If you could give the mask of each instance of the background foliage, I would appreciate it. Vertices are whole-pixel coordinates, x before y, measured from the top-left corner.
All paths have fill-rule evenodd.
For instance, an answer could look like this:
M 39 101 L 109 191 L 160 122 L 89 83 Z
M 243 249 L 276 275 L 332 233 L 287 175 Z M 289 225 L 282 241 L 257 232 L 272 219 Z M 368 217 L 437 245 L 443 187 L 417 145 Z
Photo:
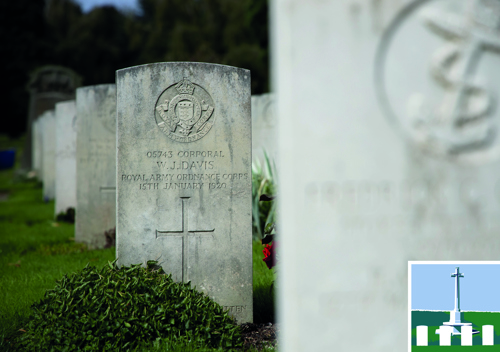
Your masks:
M 264 237 L 265 231 L 269 224 L 274 224 L 276 220 L 276 201 L 264 202 L 260 200 L 262 195 L 268 195 L 275 196 L 277 191 L 276 171 L 276 167 L 274 161 L 270 159 L 264 150 L 264 161 L 262 165 L 259 159 L 255 159 L 252 164 L 252 212 L 253 240 L 260 241 Z
M 41 65 L 52 64 L 67 66 L 83 77 L 83 86 L 115 82 L 115 70 L 127 67 L 155 62 L 172 61 L 187 61 L 217 63 L 250 69 L 252 73 L 252 95 L 268 92 L 268 0 L 139 0 L 140 13 L 123 13 L 111 6 L 98 7 L 87 13 L 83 13 L 79 5 L 70 0 L 16 0 L 12 1 L 0 1 L 0 18 L 2 29 L 0 33 L 0 55 L 5 74 L 4 85 L 9 88 L 2 96 L 2 104 L 11 123 L 2 125 L 0 133 L 7 133 L 12 136 L 17 136 L 25 132 L 29 98 L 26 88 L 30 72 Z

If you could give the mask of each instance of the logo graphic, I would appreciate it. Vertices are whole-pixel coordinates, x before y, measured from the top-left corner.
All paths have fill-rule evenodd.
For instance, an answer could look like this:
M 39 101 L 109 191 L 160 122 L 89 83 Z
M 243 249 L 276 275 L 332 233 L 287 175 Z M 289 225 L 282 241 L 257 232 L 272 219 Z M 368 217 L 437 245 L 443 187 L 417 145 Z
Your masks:
M 496 98 L 498 93 L 493 85 L 498 84 L 490 72 L 500 70 L 498 62 L 492 61 L 489 55 L 498 56 L 500 49 L 500 0 L 446 1 L 415 1 L 393 24 L 381 48 L 385 57 L 393 53 L 397 55 L 392 42 L 401 41 L 395 45 L 399 51 L 404 50 L 403 39 L 410 48 L 410 43 L 418 53 L 411 60 L 422 60 L 414 65 L 419 68 L 424 61 L 427 67 L 425 71 L 417 71 L 423 78 L 411 73 L 408 79 L 415 79 L 415 88 L 404 99 L 397 102 L 391 100 L 392 93 L 384 92 L 385 104 L 391 114 L 402 121 L 405 131 L 413 141 L 428 151 L 442 155 L 459 158 L 486 153 L 498 144 L 497 134 L 500 127 Z M 389 63 L 383 63 L 382 71 L 389 71 Z M 419 55 L 428 55 L 427 59 Z
M 156 104 L 156 112 L 155 116 L 158 127 L 171 139 L 180 142 L 192 142 L 200 139 L 208 133 L 214 124 L 214 104 L 210 95 L 201 87 L 184 78 L 183 80 L 172 85 L 165 90 L 160 96 Z
M 497 283 L 490 278 L 500 274 L 500 261 L 464 261 L 460 262 L 438 261 L 408 261 L 409 281 L 408 295 L 410 328 L 409 335 L 409 351 L 412 346 L 449 345 L 491 345 L 500 343 L 500 337 L 494 334 L 500 327 L 491 325 L 500 310 L 500 301 L 495 293 L 498 287 Z

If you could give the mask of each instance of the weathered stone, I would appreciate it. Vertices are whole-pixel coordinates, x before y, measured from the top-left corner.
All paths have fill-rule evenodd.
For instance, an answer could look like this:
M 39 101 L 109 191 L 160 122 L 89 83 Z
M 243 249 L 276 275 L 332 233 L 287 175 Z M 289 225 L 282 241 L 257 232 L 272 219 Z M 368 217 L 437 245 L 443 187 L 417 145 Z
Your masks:
M 111 84 L 78 88 L 77 93 L 77 199 L 75 234 L 75 241 L 84 242 L 94 248 L 103 248 L 106 244 L 104 232 L 116 227 L 116 90 L 116 86 Z
M 253 159 L 257 158 L 262 161 L 264 158 L 264 150 L 272 160 L 276 160 L 277 154 L 277 139 L 278 135 L 277 118 L 275 111 L 275 103 L 274 94 L 268 93 L 269 94 L 256 95 L 252 95 L 251 99 L 252 107 L 252 145 Z
M 43 199 L 46 201 L 53 200 L 55 196 L 55 160 L 56 138 L 56 129 L 55 110 L 49 110 L 42 114 L 41 118 L 42 134 L 42 147 L 43 145 L 42 157 L 43 167 L 42 165 Z
M 70 69 L 62 66 L 49 65 L 41 67 L 36 70 L 31 74 L 30 81 L 27 86 L 30 93 L 30 99 L 28 115 L 26 139 L 24 150 L 21 162 L 21 169 L 26 170 L 33 168 L 32 144 L 32 123 L 46 111 L 55 109 L 55 104 L 59 102 L 70 100 L 75 98 L 75 89 L 81 85 L 81 77 Z
M 120 265 L 144 262 L 157 259 L 167 273 L 172 273 L 174 280 L 191 283 L 226 308 L 240 323 L 252 321 L 252 292 L 251 153 L 250 71 L 227 66 L 199 63 L 160 63 L 129 68 L 117 71 L 117 258 Z
M 66 212 L 68 208 L 76 208 L 76 112 L 76 108 L 74 99 L 66 102 L 57 103 L 55 111 L 56 123 L 56 149 L 55 153 L 56 157 L 55 164 L 55 214 L 62 212 Z
M 356 1 L 346 0 L 314 1 L 285 0 L 273 2 L 273 73 L 280 132 L 279 147 L 281 241 L 279 271 L 279 320 L 281 324 L 280 351 L 405 351 L 408 345 L 408 260 L 498 260 L 500 246 L 500 106 L 493 103 L 500 98 L 499 1 L 413 1 L 403 8 L 405 1 Z

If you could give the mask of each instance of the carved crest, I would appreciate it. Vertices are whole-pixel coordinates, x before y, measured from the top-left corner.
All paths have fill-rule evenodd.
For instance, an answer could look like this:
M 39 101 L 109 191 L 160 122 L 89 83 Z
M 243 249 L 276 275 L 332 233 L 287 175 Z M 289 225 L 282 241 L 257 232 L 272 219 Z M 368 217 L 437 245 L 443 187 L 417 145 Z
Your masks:
M 399 121 L 401 129 L 416 147 L 427 153 L 446 158 L 451 161 L 470 163 L 480 163 L 500 157 L 500 116 L 497 72 L 500 49 L 500 0 L 436 0 L 416 2 L 404 8 L 395 18 L 384 34 L 379 46 L 377 57 L 376 83 L 380 104 L 387 115 Z M 401 72 L 408 71 L 408 77 L 403 80 Z M 407 61 L 400 58 L 412 58 Z M 408 42 L 414 43 L 409 47 Z
M 198 140 L 208 133 L 214 122 L 213 114 L 214 110 L 214 105 L 211 96 L 201 87 L 193 83 L 185 77 L 183 80 L 176 83 L 167 88 L 160 96 L 156 105 L 156 120 L 158 127 L 172 139 L 181 142 L 190 142 Z
M 417 137 L 437 142 L 445 153 L 456 154 L 486 148 L 491 145 L 496 137 L 496 128 L 492 118 L 496 107 L 495 100 L 487 86 L 476 83 L 474 75 L 483 53 L 488 49 L 495 51 L 500 50 L 500 32 L 498 28 L 500 21 L 500 5 L 499 1 L 483 0 L 476 0 L 469 13 L 464 14 L 444 13 L 432 7 L 421 12 L 421 17 L 430 31 L 443 38 L 447 42 L 435 52 L 431 62 L 430 72 L 435 82 L 443 88 L 444 94 L 441 104 L 435 108 L 433 114 L 421 114 L 422 109 L 415 105 L 415 99 L 410 102 L 414 105 L 410 109 L 414 116 Z

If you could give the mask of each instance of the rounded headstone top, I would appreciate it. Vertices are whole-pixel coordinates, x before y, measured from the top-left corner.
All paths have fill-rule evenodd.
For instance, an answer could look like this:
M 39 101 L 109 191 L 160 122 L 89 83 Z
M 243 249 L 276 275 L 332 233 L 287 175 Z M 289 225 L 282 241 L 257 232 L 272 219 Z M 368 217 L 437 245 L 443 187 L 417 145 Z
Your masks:
M 82 78 L 77 73 L 70 69 L 62 66 L 48 65 L 49 66 L 44 66 L 37 69 L 31 74 L 31 78 L 28 84 L 28 89 L 33 92 L 41 93 L 52 92 L 70 94 L 74 94 L 76 88 L 81 87 Z

